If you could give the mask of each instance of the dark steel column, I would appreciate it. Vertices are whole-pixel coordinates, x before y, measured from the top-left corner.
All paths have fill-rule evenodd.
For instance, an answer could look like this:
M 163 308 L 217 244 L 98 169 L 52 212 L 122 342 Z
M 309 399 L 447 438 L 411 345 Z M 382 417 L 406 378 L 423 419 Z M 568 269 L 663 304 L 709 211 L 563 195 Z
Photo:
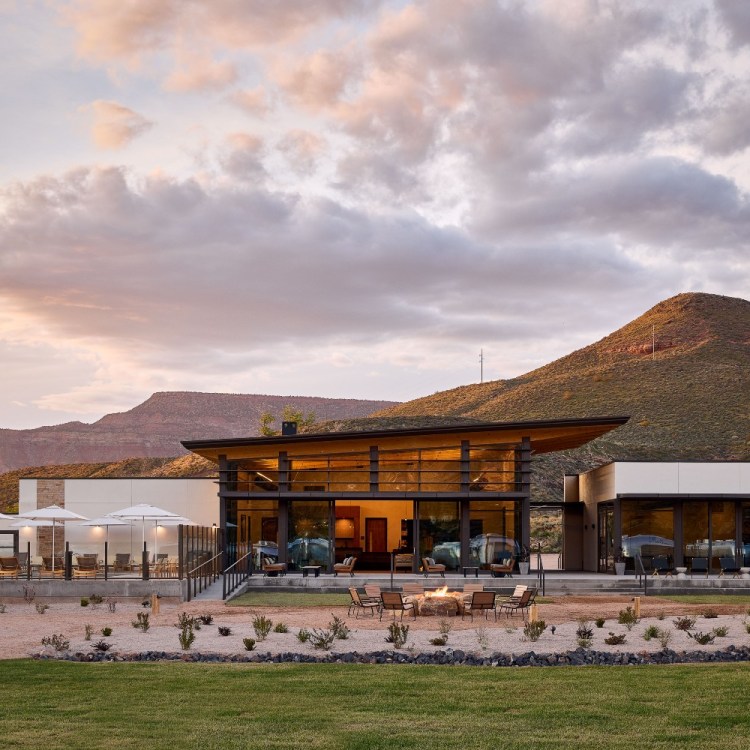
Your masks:
M 520 465 L 520 490 L 523 494 L 522 503 L 522 526 L 521 543 L 530 551 L 530 494 L 531 472 L 531 442 L 530 437 L 523 437 L 519 451 Z

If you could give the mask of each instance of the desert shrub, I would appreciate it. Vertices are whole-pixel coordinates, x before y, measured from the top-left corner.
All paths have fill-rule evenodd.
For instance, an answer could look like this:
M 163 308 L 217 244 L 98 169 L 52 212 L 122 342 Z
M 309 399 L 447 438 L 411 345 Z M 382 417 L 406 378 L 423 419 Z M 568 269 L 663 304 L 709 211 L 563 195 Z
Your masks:
M 673 621 L 674 625 L 677 630 L 686 631 L 690 631 L 694 627 L 696 622 L 696 618 L 694 617 L 684 616 L 686 617 L 681 617 Z
M 660 621 L 663 621 L 665 618 L 665 613 L 662 611 L 661 611 L 656 615 L 656 619 Z
M 108 610 L 112 613 L 115 613 L 116 609 L 117 601 L 116 599 L 108 598 L 107 601 Z
M 342 619 L 332 614 L 333 618 L 328 627 L 333 632 L 336 639 L 347 640 L 351 631 Z
M 694 632 L 688 632 L 688 636 L 694 640 L 701 645 L 707 645 L 714 642 L 715 636 L 713 633 L 705 633 L 698 631 Z
M 97 594 L 91 594 L 89 597 L 92 609 L 97 609 L 101 605 L 104 600 L 102 596 Z
M 309 641 L 313 647 L 313 648 L 323 650 L 330 650 L 331 647 L 336 637 L 335 633 L 332 630 L 314 629 L 310 632 Z
M 268 618 L 262 615 L 258 615 L 253 618 L 252 625 L 256 636 L 259 641 L 263 641 L 268 635 L 270 633 L 274 623 Z
M 101 633 L 104 637 L 108 637 L 111 636 L 112 632 L 113 632 L 111 627 L 106 627 L 102 628 Z
M 592 640 L 593 636 L 593 630 L 589 621 L 585 619 L 578 619 L 578 627 L 576 631 L 576 635 L 578 639 Z
M 180 630 L 178 637 L 180 645 L 183 650 L 189 650 L 191 647 L 195 639 L 195 635 L 192 622 L 185 624 Z
M 578 637 L 577 642 L 578 646 L 583 649 L 588 649 L 591 647 L 593 640 L 592 638 Z
M 750 634 L 750 623 L 745 623 L 745 628 L 747 633 Z
M 245 637 L 247 638 L 243 638 L 243 643 L 246 651 L 250 651 L 254 650 L 256 642 L 254 638 Z
M 90 602 L 88 598 L 84 597 L 83 596 L 80 600 L 80 606 L 83 607 L 88 607 Z
M 213 621 L 213 616 L 210 614 L 203 614 L 198 616 L 198 618 L 200 622 L 204 625 L 211 625 Z
M 439 621 L 439 631 L 441 635 L 447 637 L 452 629 L 452 623 L 444 618 Z
M 477 640 L 479 645 L 482 650 L 486 650 L 489 646 L 489 636 L 486 628 L 480 627 L 476 629 Z
M 388 627 L 388 629 L 385 641 L 393 644 L 394 648 L 401 648 L 406 642 L 410 626 L 399 623 L 393 622 Z
M 24 600 L 27 604 L 31 604 L 34 600 L 36 595 L 34 586 L 29 585 L 23 585 L 23 596 Z
M 649 641 L 653 638 L 657 638 L 660 631 L 658 627 L 654 625 L 649 625 L 645 630 L 643 635 L 644 640 Z
M 624 644 L 626 640 L 626 634 L 621 634 L 617 635 L 612 632 L 609 632 L 609 636 L 604 639 L 605 644 L 610 645 L 617 645 Z
M 309 641 L 310 637 L 310 631 L 305 628 L 301 628 L 298 632 L 296 637 L 301 643 L 305 643 Z
M 523 637 L 525 640 L 529 640 L 533 642 L 537 641 L 546 628 L 546 623 L 542 620 L 537 620 L 539 621 L 526 623 L 523 629 Z
M 93 626 L 90 624 L 85 624 L 84 627 L 84 640 L 88 641 L 92 639 L 91 638 L 93 631 Z
M 726 637 L 728 633 L 729 629 L 727 626 L 720 626 L 713 628 L 712 633 L 717 637 Z
M 662 649 L 666 649 L 671 641 L 672 636 L 672 632 L 666 629 L 660 629 L 657 636 L 656 636 L 660 643 Z
M 277 633 L 288 633 L 289 629 L 287 625 L 283 622 L 279 622 L 274 626 L 273 631 Z
M 708 619 L 713 619 L 718 618 L 718 614 L 715 610 L 711 609 L 706 609 L 708 610 L 704 610 L 702 614 L 703 618 Z
M 5 603 L 0 603 L 0 614 L 4 614 L 6 612 L 7 606 Z
M 106 652 L 111 648 L 111 644 L 103 640 L 101 640 L 92 644 L 92 648 L 98 651 L 102 652 Z
M 43 646 L 52 646 L 56 651 L 60 652 L 65 651 L 69 648 L 70 642 L 65 638 L 63 634 L 52 634 L 54 635 L 42 637 L 41 642 Z
M 137 629 L 140 629 L 143 633 L 147 632 L 150 627 L 149 617 L 149 613 L 141 612 L 136 613 L 136 620 L 131 622 L 132 626 Z
M 627 605 L 626 609 L 620 611 L 618 617 L 618 623 L 624 625 L 629 631 L 639 621 L 632 607 Z
M 604 617 L 600 617 L 595 619 L 595 623 L 597 628 L 603 628 L 604 625 L 606 621 Z
M 41 615 L 42 615 L 49 609 L 49 605 L 39 602 L 38 601 L 35 605 L 36 611 Z
M 447 645 L 446 644 L 448 640 L 447 635 L 442 635 L 429 640 L 432 645 L 439 646 Z
M 231 627 L 227 626 L 218 626 L 218 634 L 221 636 L 227 636 L 231 635 Z
M 178 615 L 177 621 L 174 626 L 179 629 L 182 629 L 186 627 L 193 627 L 195 623 L 195 618 L 184 611 Z

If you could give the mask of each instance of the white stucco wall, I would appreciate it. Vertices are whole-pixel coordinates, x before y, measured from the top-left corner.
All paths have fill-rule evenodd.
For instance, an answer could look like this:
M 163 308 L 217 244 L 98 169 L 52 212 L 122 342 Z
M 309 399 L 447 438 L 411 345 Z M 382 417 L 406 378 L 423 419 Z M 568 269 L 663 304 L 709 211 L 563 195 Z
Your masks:
M 583 476 L 594 475 L 590 481 L 596 483 L 596 476 L 612 466 L 614 473 L 614 493 L 621 494 L 750 494 L 750 463 L 726 462 L 615 462 L 614 464 L 596 469 Z M 615 495 L 611 494 L 609 498 L 597 496 L 597 500 L 612 499 Z
M 136 478 L 132 479 L 65 479 L 65 508 L 91 519 L 140 503 L 148 503 L 185 517 L 202 526 L 210 526 L 219 523 L 218 485 L 214 479 L 167 479 Z M 86 527 L 72 522 L 65 525 L 64 537 L 70 544 L 70 549 L 77 553 L 92 552 L 102 554 L 106 533 L 105 527 Z M 136 522 L 131 526 L 109 526 L 109 552 L 111 557 L 117 552 L 129 552 L 135 556 L 142 549 L 143 531 L 141 522 Z M 177 527 L 159 527 L 152 521 L 147 521 L 145 535 L 149 551 L 153 554 L 158 544 L 158 552 L 177 555 Z M 19 513 L 37 508 L 37 479 L 21 479 L 19 489 Z M 27 541 L 32 541 L 32 555 L 36 555 L 36 529 L 27 527 L 20 530 L 19 547 L 25 550 Z M 3 522 L 3 528 L 9 528 L 9 522 Z

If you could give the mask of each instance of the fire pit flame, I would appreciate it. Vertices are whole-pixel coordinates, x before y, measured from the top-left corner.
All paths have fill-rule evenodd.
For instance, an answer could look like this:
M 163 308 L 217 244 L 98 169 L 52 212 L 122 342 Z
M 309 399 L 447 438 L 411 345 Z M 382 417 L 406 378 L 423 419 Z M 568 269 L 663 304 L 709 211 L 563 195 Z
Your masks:
M 448 586 L 446 585 L 437 589 L 433 592 L 425 592 L 425 598 L 435 598 L 444 597 L 448 596 Z

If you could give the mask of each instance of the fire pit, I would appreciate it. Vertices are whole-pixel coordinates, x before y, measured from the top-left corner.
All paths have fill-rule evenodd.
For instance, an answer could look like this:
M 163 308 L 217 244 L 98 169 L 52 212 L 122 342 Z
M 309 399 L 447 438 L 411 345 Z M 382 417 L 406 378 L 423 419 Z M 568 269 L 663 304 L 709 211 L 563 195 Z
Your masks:
M 413 597 L 418 614 L 422 616 L 454 616 L 461 612 L 463 601 L 463 596 L 461 592 L 452 592 L 448 591 L 448 587 L 445 586 L 433 592 L 427 592 Z

